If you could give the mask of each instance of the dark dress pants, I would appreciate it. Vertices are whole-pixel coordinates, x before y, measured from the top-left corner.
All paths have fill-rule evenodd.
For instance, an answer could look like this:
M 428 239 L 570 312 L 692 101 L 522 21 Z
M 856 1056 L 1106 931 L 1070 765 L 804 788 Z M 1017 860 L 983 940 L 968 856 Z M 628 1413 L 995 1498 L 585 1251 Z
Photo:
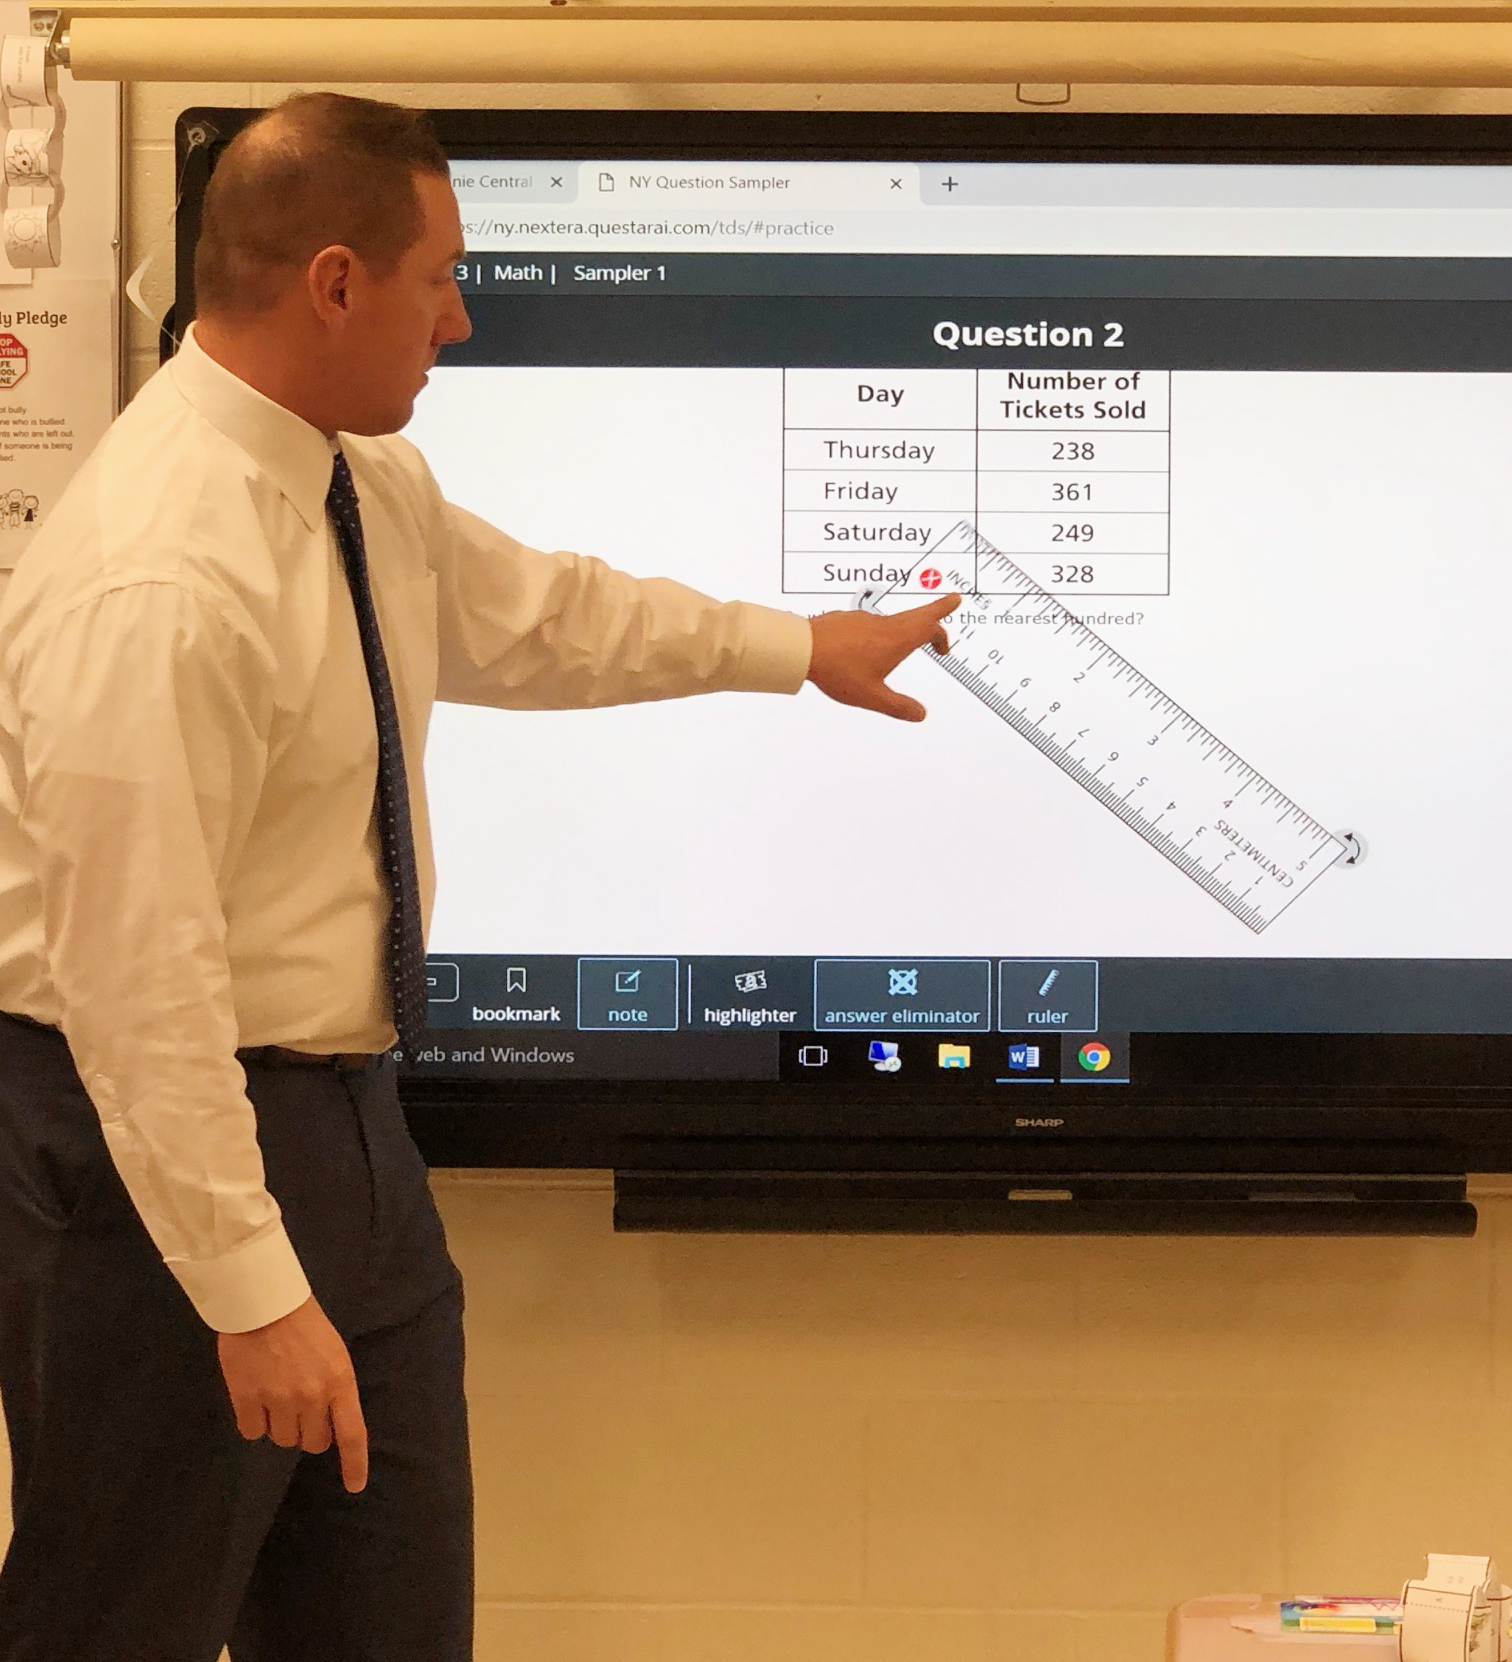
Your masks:
M 0 1388 L 12 1449 L 14 1535 L 0 1575 L 0 1662 L 214 1662 L 226 1643 L 235 1662 L 471 1662 L 473 1606 L 472 1490 L 464 1397 L 461 1284 L 385 1059 L 364 1069 L 247 1065 L 267 1181 L 315 1294 L 351 1352 L 370 1442 L 370 1481 L 358 1495 L 344 1490 L 336 1447 L 318 1456 L 240 1437 L 218 1360 L 216 1342 L 154 1248 L 111 1162 L 98 1122 L 60 1035 L 0 1016 Z

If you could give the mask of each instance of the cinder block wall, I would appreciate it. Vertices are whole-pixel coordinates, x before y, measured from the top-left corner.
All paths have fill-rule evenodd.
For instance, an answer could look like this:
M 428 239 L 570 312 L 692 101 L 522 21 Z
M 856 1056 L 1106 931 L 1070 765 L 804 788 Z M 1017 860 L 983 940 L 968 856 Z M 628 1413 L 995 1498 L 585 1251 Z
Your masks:
M 1497 1551 L 1507 1541 L 1509 1441 L 1497 1431 L 1512 1393 L 1512 1186 L 1484 1202 L 1475 1241 L 950 1240 L 614 1237 L 607 1182 L 536 1177 L 438 1183 L 455 1250 L 469 1279 L 472 1386 L 480 1492 L 480 1658 L 588 1662 L 1159 1662 L 1165 1611 L 1185 1598 L 1213 1590 L 1395 1589 L 1428 1550 Z
M 1158 1662 L 1167 1608 L 1212 1590 L 1393 1590 L 1428 1550 L 1507 1551 L 1512 1440 L 1500 1434 L 1512 1405 L 1512 1184 L 1481 1184 L 1482 1230 L 1474 1241 L 927 1240 L 615 1237 L 606 1174 L 436 1174 L 435 1187 L 469 1291 L 470 1386 L 478 1480 L 478 1662 Z M 1012 89 L 497 87 L 357 89 L 439 105 L 992 108 L 1012 105 Z M 241 83 L 129 88 L 128 270 L 160 239 L 172 204 L 172 119 L 187 104 L 268 103 L 287 89 Z M 1508 110 L 1503 93 L 1079 89 L 1071 109 Z M 134 317 L 127 334 L 133 388 L 156 364 L 153 331 Z M 159 264 L 144 286 L 162 296 L 172 278 Z

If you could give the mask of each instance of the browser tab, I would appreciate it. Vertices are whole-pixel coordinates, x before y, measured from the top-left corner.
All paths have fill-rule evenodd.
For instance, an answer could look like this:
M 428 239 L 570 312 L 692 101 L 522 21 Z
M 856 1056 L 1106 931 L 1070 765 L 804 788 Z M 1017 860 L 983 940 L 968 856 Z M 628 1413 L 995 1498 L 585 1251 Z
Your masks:
M 567 203 L 577 200 L 579 163 L 574 161 L 511 160 L 496 162 L 462 162 L 451 165 L 451 182 L 460 206 L 472 203 Z
M 919 206 L 918 164 L 900 163 L 879 169 L 873 165 L 842 162 L 653 162 L 606 164 L 596 170 L 585 198 L 632 198 L 647 205 L 724 212 L 806 210 L 818 208 L 864 210 Z

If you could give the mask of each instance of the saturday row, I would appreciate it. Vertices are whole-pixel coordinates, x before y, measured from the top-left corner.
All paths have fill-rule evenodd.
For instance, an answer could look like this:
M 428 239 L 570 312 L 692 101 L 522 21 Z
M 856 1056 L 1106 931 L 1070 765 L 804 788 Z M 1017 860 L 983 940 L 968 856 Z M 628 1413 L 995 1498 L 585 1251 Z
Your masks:
M 1073 507 L 1057 513 L 973 513 L 968 509 L 942 514 L 867 514 L 790 512 L 784 515 L 784 547 L 787 552 L 835 553 L 912 551 L 915 556 L 935 547 L 962 519 L 971 519 L 988 542 L 1004 553 L 1094 550 L 1118 554 L 1168 553 L 1170 520 L 1164 513 L 1084 513 Z

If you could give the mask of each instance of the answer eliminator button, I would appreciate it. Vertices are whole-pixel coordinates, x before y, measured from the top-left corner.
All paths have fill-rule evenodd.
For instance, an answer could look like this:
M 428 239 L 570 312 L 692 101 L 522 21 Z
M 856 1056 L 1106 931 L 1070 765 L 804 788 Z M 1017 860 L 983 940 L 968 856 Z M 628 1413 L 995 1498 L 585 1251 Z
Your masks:
M 898 957 L 890 959 L 817 959 L 814 964 L 814 1023 L 816 1031 L 953 1032 L 989 1031 L 991 1027 L 990 961 Z

